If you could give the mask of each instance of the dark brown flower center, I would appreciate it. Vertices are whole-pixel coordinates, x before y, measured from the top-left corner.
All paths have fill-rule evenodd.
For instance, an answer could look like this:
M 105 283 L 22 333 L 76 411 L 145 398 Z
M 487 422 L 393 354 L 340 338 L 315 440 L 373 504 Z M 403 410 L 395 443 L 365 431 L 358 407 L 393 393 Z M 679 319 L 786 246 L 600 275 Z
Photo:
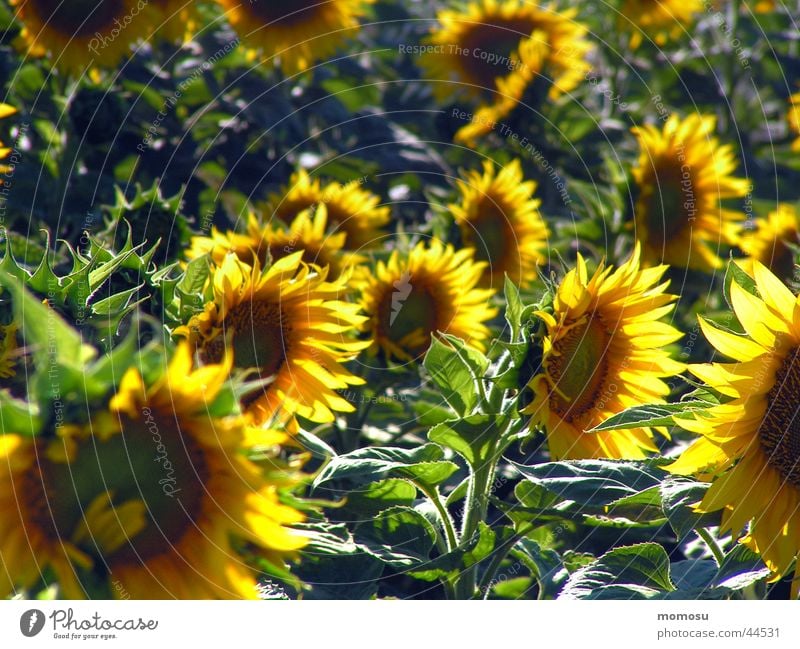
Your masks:
M 330 0 L 297 0 L 285 2 L 279 2 L 275 0 L 243 0 L 242 5 L 251 13 L 255 15 L 267 25 L 275 27 L 286 27 L 295 25 L 311 19 L 314 13 L 323 11 Z
M 452 51 L 458 53 L 456 45 L 463 48 L 462 66 L 469 76 L 468 81 L 478 84 L 481 88 L 494 89 L 496 77 L 505 77 L 519 65 L 516 51 L 522 39 L 529 37 L 537 26 L 536 22 L 528 19 L 512 19 L 492 18 L 490 23 L 468 25 L 461 43 L 452 44 Z M 450 45 L 445 45 L 447 53 Z
M 442 317 L 442 305 L 433 289 L 423 282 L 417 281 L 409 274 L 405 274 L 393 283 L 392 290 L 386 292 L 379 307 L 378 317 L 380 334 L 385 338 L 402 347 L 413 357 L 418 357 L 428 349 L 431 334 L 445 326 L 449 319 Z M 411 343 L 406 338 L 412 334 L 416 334 Z
M 652 186 L 643 189 L 649 193 L 644 206 L 646 223 L 651 247 L 661 248 L 667 245 L 679 234 L 690 227 L 697 219 L 701 207 L 701 196 L 691 168 L 676 159 L 667 161 L 658 165 L 650 181 Z
M 792 277 L 795 267 L 794 253 L 788 245 L 782 240 L 776 240 L 772 249 L 767 251 L 765 263 L 775 275 L 784 279 Z
M 138 419 L 122 418 L 122 432 L 104 441 L 97 437 L 79 441 L 77 453 L 71 463 L 52 462 L 40 451 L 39 461 L 26 476 L 26 509 L 30 521 L 52 540 L 74 540 L 82 527 L 87 526 L 90 533 L 80 535 L 79 546 L 88 553 L 109 562 L 146 561 L 155 556 L 169 552 L 198 521 L 210 474 L 204 451 L 188 430 L 182 430 L 174 415 L 161 414 L 153 410 L 144 410 Z M 146 524 L 129 535 L 124 534 L 125 515 L 119 512 L 100 522 L 92 520 L 88 508 L 101 495 L 108 511 L 132 503 L 143 503 Z M 103 538 L 109 538 L 109 534 L 120 539 L 110 548 L 104 546 Z
M 589 409 L 596 400 L 605 382 L 608 368 L 607 349 L 611 336 L 598 316 L 590 316 L 585 323 L 575 326 L 554 343 L 547 361 L 547 371 L 554 386 L 550 401 L 553 409 L 567 421 L 574 421 Z
M 767 395 L 767 410 L 758 431 L 760 443 L 770 465 L 775 469 L 791 484 L 800 487 L 800 398 L 800 348 L 794 348 L 789 353 L 776 373 L 774 385 Z
M 491 197 L 487 197 L 477 216 L 468 224 L 462 225 L 462 231 L 465 244 L 476 249 L 475 257 L 477 261 L 486 261 L 489 265 L 486 272 L 492 274 L 498 274 L 504 271 L 513 272 L 518 269 L 513 268 L 519 263 L 516 236 L 507 216 L 500 205 L 493 202 Z
M 233 332 L 232 344 L 235 367 L 246 369 L 257 368 L 260 379 L 276 375 L 282 367 L 287 357 L 289 340 L 288 339 L 289 329 L 286 316 L 279 304 L 262 301 L 246 301 L 231 309 L 224 322 L 224 330 Z M 222 335 L 204 345 L 200 352 L 201 359 L 205 364 L 218 363 L 223 359 L 225 342 Z
M 33 11 L 49 28 L 70 36 L 92 36 L 97 32 L 102 34 L 115 26 L 115 19 L 124 19 L 125 4 L 123 0 L 29 0 L 24 7 Z

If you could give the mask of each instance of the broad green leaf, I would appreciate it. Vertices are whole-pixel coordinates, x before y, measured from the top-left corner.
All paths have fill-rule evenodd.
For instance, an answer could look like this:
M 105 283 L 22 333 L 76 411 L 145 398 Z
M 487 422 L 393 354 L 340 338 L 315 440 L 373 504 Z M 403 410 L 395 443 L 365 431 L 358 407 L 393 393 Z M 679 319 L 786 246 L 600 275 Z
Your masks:
M 634 406 L 614 415 L 586 432 L 593 433 L 610 430 L 619 430 L 645 427 L 668 426 L 674 424 L 674 418 L 709 408 L 711 404 L 705 401 L 687 401 L 669 404 Z
M 349 492 L 346 502 L 345 511 L 354 513 L 358 520 L 373 516 L 382 510 L 397 506 L 412 506 L 417 495 L 417 488 L 408 481 L 401 479 L 388 479 L 368 484 L 362 488 Z
M 494 415 L 472 415 L 462 419 L 450 421 L 436 425 L 429 431 L 428 436 L 430 440 L 453 450 L 463 457 L 473 467 L 479 465 L 488 460 L 489 449 L 502 430 L 504 421 L 502 417 Z
M 662 597 L 664 593 L 674 591 L 675 587 L 671 580 L 669 556 L 661 545 L 654 543 L 644 543 L 636 545 L 615 548 L 590 564 L 574 572 L 568 580 L 559 597 L 569 599 L 646 599 Z
M 437 462 L 443 459 L 444 451 L 435 444 L 428 444 L 412 449 L 406 449 L 391 447 L 371 447 L 357 450 L 348 454 L 335 456 L 319 473 L 312 484 L 313 490 L 333 480 L 345 480 L 355 486 L 391 477 L 400 477 L 413 478 L 413 474 L 408 471 L 412 466 L 422 463 Z M 442 475 L 446 472 L 442 468 L 438 468 Z M 420 469 L 421 474 L 431 469 Z
M 366 551 L 392 567 L 398 569 L 424 565 L 435 543 L 436 533 L 432 524 L 420 513 L 409 507 L 398 506 L 380 511 L 370 523 L 360 526 L 358 532 L 358 541 Z
M 628 462 L 609 460 L 580 460 L 549 463 L 530 466 L 513 463 L 514 467 L 527 479 L 551 492 L 561 499 L 574 501 L 579 504 L 593 506 L 607 506 L 623 498 L 636 495 L 659 484 L 666 473 L 641 462 Z
M 183 276 L 177 285 L 177 290 L 186 295 L 201 295 L 210 272 L 209 262 L 207 256 L 203 255 L 188 262 L 185 272 Z
M 543 548 L 537 541 L 527 538 L 523 538 L 515 545 L 510 554 L 524 563 L 536 578 L 541 589 L 540 599 L 553 599 L 557 594 L 569 575 L 558 553 L 551 549 Z
M 702 514 L 695 511 L 693 507 L 702 500 L 710 484 L 698 482 L 677 476 L 668 476 L 660 485 L 663 510 L 671 527 L 680 540 L 701 524 L 711 525 L 718 522 L 720 514 Z
M 769 569 L 765 566 L 760 557 L 747 547 L 741 544 L 736 544 L 730 552 L 725 556 L 717 574 L 712 583 L 713 587 L 720 587 L 735 590 L 739 590 L 757 581 L 767 578 L 770 574 Z
M 42 422 L 39 405 L 16 399 L 7 390 L 0 390 L 0 430 L 4 433 L 15 433 L 21 435 L 35 435 L 41 432 Z
M 478 393 L 475 378 L 469 365 L 456 348 L 441 341 L 438 337 L 434 336 L 431 341 L 431 345 L 424 357 L 423 363 L 430 375 L 432 381 L 437 386 L 446 402 L 460 415 L 466 415 L 472 412 L 478 402 Z
M 485 522 L 481 521 L 478 524 L 477 538 L 474 542 L 470 544 L 470 548 L 464 555 L 464 566 L 469 567 L 482 561 L 490 555 L 495 548 L 496 534 Z

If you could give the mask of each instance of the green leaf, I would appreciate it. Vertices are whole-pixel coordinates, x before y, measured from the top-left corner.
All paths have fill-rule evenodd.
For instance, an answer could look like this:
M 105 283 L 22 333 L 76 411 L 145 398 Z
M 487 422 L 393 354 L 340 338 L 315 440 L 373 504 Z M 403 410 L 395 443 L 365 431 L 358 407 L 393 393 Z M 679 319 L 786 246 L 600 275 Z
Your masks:
M 656 543 L 643 543 L 637 545 L 615 548 L 587 566 L 576 571 L 571 575 L 559 597 L 569 599 L 648 599 L 663 596 L 664 593 L 674 591 L 675 587 L 671 580 L 669 558 L 663 547 Z
M 472 415 L 462 419 L 449 421 L 435 426 L 429 431 L 428 436 L 430 440 L 453 450 L 463 457 L 472 466 L 476 466 L 485 462 L 488 458 L 489 450 L 502 429 L 504 424 L 504 418 L 494 415 Z
M 469 567 L 482 561 L 490 555 L 495 548 L 496 534 L 485 522 L 481 521 L 478 524 L 477 537 L 473 544 L 470 544 L 470 548 L 464 555 L 464 566 Z
M 426 487 L 430 487 L 435 486 L 444 482 L 452 475 L 459 470 L 459 466 L 451 461 L 421 462 L 398 469 L 397 473 L 406 476 L 411 480 Z
M 20 329 L 27 345 L 32 346 L 40 368 L 56 365 L 82 373 L 83 363 L 93 358 L 98 353 L 92 347 L 83 344 L 80 334 L 67 324 L 61 316 L 48 306 L 44 305 L 25 289 L 20 280 L 2 271 L 0 275 L 0 284 L 9 291 L 14 302 L 14 317 L 21 325 Z M 65 391 L 68 386 L 61 386 Z
M 562 501 L 560 497 L 549 490 L 541 484 L 530 481 L 521 481 L 514 487 L 514 493 L 517 499 L 524 507 L 539 510 L 549 510 Z
M 377 514 L 371 524 L 360 526 L 357 538 L 366 551 L 392 567 L 398 569 L 418 566 L 427 561 L 436 539 L 435 529 L 425 516 L 409 507 L 399 506 L 383 510 Z
M 549 463 L 529 466 L 512 463 L 525 478 L 542 487 L 564 500 L 570 500 L 582 505 L 599 506 L 607 506 L 626 497 L 633 496 L 658 485 L 666 473 L 643 462 L 628 462 L 608 460 L 579 460 Z
M 369 518 L 381 511 L 395 506 L 412 506 L 417 494 L 417 489 L 414 485 L 403 479 L 388 479 L 372 483 L 356 491 L 352 491 L 348 495 L 345 509 L 358 515 L 359 519 Z
M 701 501 L 710 485 L 675 476 L 668 476 L 660 486 L 662 501 L 662 507 L 670 526 L 674 531 L 679 539 L 683 538 L 699 525 L 704 523 L 710 525 L 718 522 L 720 514 L 702 514 L 694 511 L 694 506 Z
M 460 415 L 466 415 L 472 412 L 478 402 L 478 394 L 473 363 L 480 364 L 479 360 L 450 344 L 443 343 L 438 337 L 434 336 L 431 341 L 431 345 L 424 357 L 423 363 L 430 375 L 432 381 L 440 390 L 445 401 Z
M 426 427 L 430 427 L 446 421 L 452 419 L 455 413 L 450 408 L 445 405 L 436 404 L 425 400 L 417 400 L 410 405 L 416 416 L 416 423 L 421 426 Z
M 766 578 L 770 575 L 770 571 L 763 563 L 760 557 L 746 546 L 741 544 L 736 544 L 730 552 L 726 555 L 712 584 L 713 586 L 736 590 L 744 588 L 755 582 Z
M 336 456 L 336 451 L 322 439 L 315 435 L 307 431 L 300 429 L 294 436 L 302 445 L 305 449 L 309 451 L 317 458 L 327 459 Z
M 504 281 L 504 293 L 506 302 L 505 319 L 509 326 L 511 334 L 510 339 L 511 344 L 519 342 L 519 336 L 521 329 L 521 317 L 523 308 L 518 287 L 514 284 L 506 273 Z
M 22 435 L 34 436 L 41 431 L 42 421 L 39 408 L 37 404 L 15 399 L 7 390 L 0 390 L 0 431 Z
M 666 404 L 634 406 L 614 415 L 586 432 L 593 433 L 610 430 L 616 430 L 673 425 L 675 417 L 709 408 L 711 404 L 706 401 L 688 401 Z
M 515 545 L 510 554 L 524 563 L 536 578 L 541 589 L 539 597 L 543 599 L 555 598 L 568 576 L 568 572 L 564 567 L 560 556 L 555 550 L 543 548 L 537 541 L 527 538 L 523 538 Z
M 208 257 L 203 255 L 188 262 L 184 275 L 178 283 L 176 288 L 184 295 L 202 295 L 205 284 L 210 272 L 210 267 Z
M 422 474 L 431 469 L 412 469 L 413 466 L 422 463 L 437 462 L 443 458 L 444 452 L 440 447 L 434 444 L 427 444 L 413 449 L 406 449 L 391 447 L 371 447 L 357 450 L 347 454 L 335 456 L 319 473 L 312 484 L 312 490 L 317 489 L 328 482 L 335 480 L 344 480 L 355 486 L 392 477 L 400 477 L 412 479 L 414 475 L 413 471 L 418 471 Z M 446 472 L 441 469 L 435 469 L 437 471 Z
M 741 269 L 735 261 L 731 260 L 727 265 L 723 285 L 724 296 L 728 305 L 732 307 L 732 302 L 730 294 L 730 284 L 735 281 L 740 287 L 749 293 L 757 297 L 761 297 L 758 292 L 754 279 Z

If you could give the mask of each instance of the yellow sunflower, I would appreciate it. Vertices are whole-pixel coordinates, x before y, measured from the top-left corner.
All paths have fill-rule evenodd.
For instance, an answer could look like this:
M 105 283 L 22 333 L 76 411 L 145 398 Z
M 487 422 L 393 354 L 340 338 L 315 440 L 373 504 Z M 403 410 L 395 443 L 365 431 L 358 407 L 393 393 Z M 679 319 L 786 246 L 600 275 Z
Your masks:
M 148 2 L 141 0 L 11 0 L 11 4 L 17 9 L 16 17 L 22 22 L 21 45 L 32 56 L 46 56 L 59 69 L 73 74 L 80 73 L 87 67 L 94 68 L 113 69 L 130 51 L 132 44 L 148 34 L 154 19 L 153 11 Z
M 16 109 L 9 105 L 0 103 L 0 120 L 16 113 Z M 8 158 L 9 154 L 12 154 L 12 149 L 4 146 L 3 142 L 0 140 L 0 162 Z M 4 183 L 2 176 L 9 172 L 12 168 L 5 164 L 0 164 L 0 185 Z
M 495 88 L 498 80 L 521 72 L 528 75 L 531 80 L 542 74 L 551 80 L 549 96 L 552 100 L 577 87 L 590 67 L 585 58 L 591 47 L 586 37 L 587 28 L 575 20 L 577 8 L 559 12 L 551 4 L 545 7 L 522 0 L 475 0 L 464 10 L 442 10 L 437 17 L 440 24 L 426 40 L 426 44 L 434 48 L 422 57 L 421 63 L 428 77 L 438 81 L 433 90 L 440 101 L 451 101 L 454 93 L 480 97 Z M 533 40 L 542 44 L 547 53 L 543 61 L 538 61 L 536 69 L 530 69 L 529 62 L 523 61 L 520 51 L 521 43 Z
M 676 474 L 701 473 L 715 478 L 697 510 L 706 512 L 723 510 L 722 530 L 739 534 L 750 522 L 749 533 L 741 541 L 760 554 L 776 579 L 786 573 L 800 551 L 800 405 L 797 396 L 800 385 L 800 300 L 760 262 L 754 260 L 752 270 L 759 297 L 752 295 L 734 281 L 730 287 L 733 310 L 747 335 L 739 335 L 720 329 L 701 319 L 700 324 L 706 338 L 715 348 L 736 362 L 690 365 L 689 371 L 731 400 L 708 410 L 694 413 L 692 419 L 678 419 L 679 426 L 703 436 L 690 446 L 670 468 Z M 795 598 L 800 590 L 800 566 L 798 562 L 793 587 Z
M 277 61 L 285 73 L 292 74 L 305 70 L 317 61 L 330 56 L 349 38 L 357 32 L 359 25 L 359 18 L 365 14 L 366 6 L 375 0 L 304 0 L 284 4 L 268 0 L 216 0 L 223 8 L 230 23 L 245 43 Z
M 759 218 L 755 220 L 755 229 L 742 233 L 739 246 L 750 259 L 755 259 L 769 268 L 773 273 L 782 278 L 788 278 L 793 275 L 795 264 L 794 253 L 787 244 L 800 245 L 800 235 L 798 215 L 794 206 L 787 204 L 780 204 L 775 211 L 770 212 L 767 218 Z
M 347 276 L 326 282 L 327 270 L 303 263 L 301 251 L 278 260 L 263 272 L 257 259 L 252 267 L 238 259 L 235 254 L 228 254 L 211 276 L 214 298 L 201 314 L 194 316 L 186 326 L 176 329 L 175 334 L 185 336 L 196 346 L 203 362 L 216 363 L 222 358 L 226 348 L 226 337 L 230 336 L 235 366 L 245 369 L 257 368 L 259 378 L 272 381 L 246 403 L 247 409 L 259 423 L 296 414 L 315 422 L 334 421 L 333 411 L 350 412 L 354 407 L 335 392 L 364 382 L 340 365 L 351 360 L 369 344 L 348 337 L 364 320 L 357 305 L 340 301 L 347 290 Z
M 520 105 L 520 101 L 529 85 L 533 82 L 547 55 L 548 50 L 545 44 L 545 38 L 538 32 L 534 32 L 533 37 L 521 42 L 518 52 L 521 62 L 519 69 L 509 76 L 496 79 L 496 91 L 490 101 L 480 105 L 474 113 L 469 115 L 469 123 L 458 130 L 454 137 L 455 142 L 473 146 L 478 139 L 493 131 L 497 132 L 502 136 L 507 137 L 509 128 L 503 121 Z
M 68 599 L 85 596 L 79 576 L 81 570 L 92 570 L 95 578 L 100 574 L 114 594 L 139 599 L 257 598 L 255 573 L 241 553 L 246 544 L 252 544 L 264 558 L 279 565 L 308 542 L 302 534 L 288 526 L 303 521 L 301 513 L 279 502 L 278 488 L 292 479 L 276 466 L 271 477 L 244 455 L 257 444 L 259 452 L 276 448 L 288 439 L 283 433 L 252 428 L 242 416 L 214 418 L 207 411 L 228 376 L 230 362 L 193 369 L 190 348 L 186 343 L 178 348 L 167 372 L 148 388 L 136 368 L 125 375 L 106 412 L 95 416 L 90 426 L 58 428 L 56 438 L 37 440 L 9 433 L 0 437 L 0 548 L 4 568 L 0 573 L 0 596 L 31 586 L 50 568 Z
M 682 334 L 672 326 L 659 321 L 673 310 L 676 297 L 665 292 L 668 282 L 660 283 L 667 266 L 640 269 L 640 252 L 637 246 L 631 258 L 616 270 L 601 264 L 590 279 L 583 258 L 579 255 L 576 267 L 564 277 L 554 298 L 553 313 L 538 312 L 548 329 L 543 342 L 542 370 L 528 382 L 534 399 L 523 411 L 532 416 L 532 422 L 545 428 L 551 456 L 557 460 L 599 458 L 638 459 L 655 450 L 651 428 L 586 433 L 613 415 L 631 406 L 663 402 L 670 389 L 662 378 L 676 375 L 683 370 L 683 365 L 671 359 L 664 347 L 679 339 Z
M 17 327 L 16 323 L 11 323 L 10 325 L 0 326 L 0 378 L 12 378 L 16 373 L 15 369 L 17 352 L 18 351 L 16 335 Z
M 199 26 L 199 14 L 194 0 L 150 0 L 155 10 L 155 21 L 153 28 L 157 36 L 166 40 L 174 42 L 183 42 L 191 40 Z
M 790 96 L 790 104 L 787 116 L 790 131 L 798 135 L 798 137 L 792 144 L 792 150 L 796 152 L 800 152 L 800 92 Z
M 773 13 L 779 8 L 776 0 L 757 0 L 754 2 L 744 4 L 754 4 L 753 9 L 754 13 Z
M 702 0 L 623 0 L 620 10 L 621 15 L 618 23 L 621 29 L 631 32 L 630 41 L 630 48 L 635 49 L 640 46 L 645 36 L 653 40 L 657 45 L 662 46 L 670 40 L 675 40 L 685 33 L 688 26 L 692 23 L 694 15 L 702 11 L 704 6 Z
M 633 174 L 639 193 L 635 208 L 634 224 L 637 238 L 642 243 L 644 261 L 653 264 L 663 262 L 681 268 L 689 268 L 709 272 L 722 266 L 723 262 L 718 253 L 720 244 L 736 245 L 744 213 L 721 207 L 721 200 L 744 197 L 751 187 L 748 180 L 732 176 L 737 164 L 731 145 L 721 145 L 714 135 L 715 117 L 692 115 L 682 120 L 672 114 L 661 131 L 651 124 L 631 129 L 639 141 L 640 155 Z
M 250 265 L 257 259 L 263 268 L 268 258 L 275 261 L 301 250 L 303 262 L 329 268 L 329 279 L 337 279 L 347 269 L 366 260 L 363 256 L 343 250 L 346 236 L 344 232 L 328 234 L 327 229 L 328 218 L 326 204 L 320 204 L 316 209 L 310 208 L 299 213 L 288 227 L 282 222 L 262 224 L 252 212 L 248 218 L 247 232 L 243 234 L 229 231 L 221 232 L 214 227 L 210 237 L 194 236 L 186 258 L 193 259 L 208 253 L 215 266 L 221 266 L 227 254 L 232 252 L 242 261 Z
M 382 234 L 381 229 L 390 221 L 390 207 L 381 205 L 381 198 L 360 187 L 360 181 L 356 180 L 343 185 L 336 182 L 323 183 L 318 179 L 312 179 L 306 171 L 301 169 L 291 177 L 289 185 L 280 192 L 271 194 L 264 209 L 266 216 L 273 216 L 290 223 L 300 212 L 323 203 L 326 207 L 329 226 L 336 232 L 346 233 L 346 247 L 352 250 L 380 245 Z
M 419 242 L 406 256 L 394 251 L 386 264 L 381 260 L 373 270 L 362 266 L 355 272 L 354 285 L 361 293 L 361 303 L 368 320 L 364 328 L 372 339 L 372 351 L 383 350 L 387 356 L 408 361 L 420 358 L 429 348 L 432 333 L 439 331 L 457 336 L 477 348 L 484 349 L 484 342 L 491 333 L 484 323 L 496 315 L 497 310 L 488 304 L 495 290 L 476 288 L 485 270 L 486 263 L 473 261 L 474 250 L 468 248 L 457 251 L 434 239 L 429 246 Z
M 520 160 L 514 159 L 497 172 L 490 161 L 484 161 L 483 172 L 471 171 L 457 183 L 460 195 L 459 202 L 449 206 L 460 229 L 464 245 L 474 249 L 476 260 L 487 262 L 481 283 L 486 286 L 502 286 L 506 274 L 517 284 L 528 284 L 537 277 L 538 265 L 546 261 L 548 229 L 539 212 L 540 201 L 532 197 L 537 187 L 535 181 L 524 181 Z

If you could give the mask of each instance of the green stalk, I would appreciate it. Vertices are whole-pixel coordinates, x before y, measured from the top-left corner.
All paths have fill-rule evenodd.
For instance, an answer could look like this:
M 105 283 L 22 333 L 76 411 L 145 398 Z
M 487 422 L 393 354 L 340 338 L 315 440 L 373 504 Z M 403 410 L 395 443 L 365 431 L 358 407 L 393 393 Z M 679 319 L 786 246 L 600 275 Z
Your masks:
M 414 484 L 425 494 L 435 507 L 439 515 L 445 534 L 446 545 L 445 550 L 449 552 L 455 549 L 458 545 L 458 540 L 456 535 L 454 523 L 445 505 L 442 501 L 437 487 L 431 487 L 415 482 Z
M 466 501 L 461 537 L 462 544 L 468 544 L 478 532 L 480 522 L 485 521 L 488 508 L 489 492 L 495 470 L 496 445 L 492 445 L 487 460 L 478 466 L 472 468 Z M 475 596 L 477 565 L 473 565 L 462 572 L 457 581 L 456 588 L 456 594 L 459 599 L 471 599 Z
M 709 533 L 705 528 L 697 528 L 695 531 L 698 535 L 707 545 L 718 565 L 721 565 L 724 560 L 724 553 L 717 542 Z

